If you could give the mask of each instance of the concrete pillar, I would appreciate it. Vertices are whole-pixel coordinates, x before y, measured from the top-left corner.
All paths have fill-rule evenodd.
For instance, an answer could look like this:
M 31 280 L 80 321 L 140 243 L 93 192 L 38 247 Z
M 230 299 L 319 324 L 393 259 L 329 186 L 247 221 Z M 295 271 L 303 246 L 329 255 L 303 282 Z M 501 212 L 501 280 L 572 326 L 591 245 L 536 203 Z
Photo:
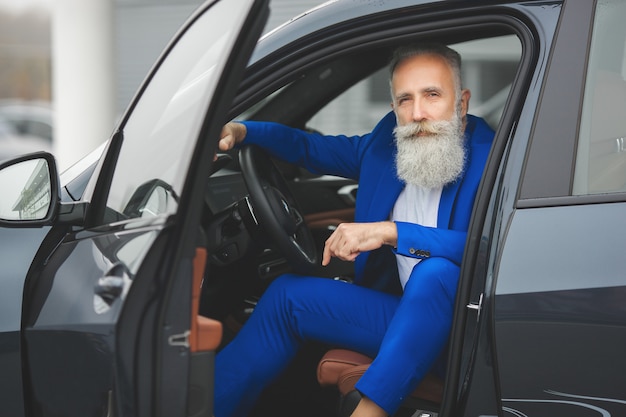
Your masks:
M 65 169 L 110 137 L 115 121 L 115 94 L 113 16 L 114 0 L 55 0 L 52 4 L 52 99 L 55 111 L 53 151 L 61 170 Z

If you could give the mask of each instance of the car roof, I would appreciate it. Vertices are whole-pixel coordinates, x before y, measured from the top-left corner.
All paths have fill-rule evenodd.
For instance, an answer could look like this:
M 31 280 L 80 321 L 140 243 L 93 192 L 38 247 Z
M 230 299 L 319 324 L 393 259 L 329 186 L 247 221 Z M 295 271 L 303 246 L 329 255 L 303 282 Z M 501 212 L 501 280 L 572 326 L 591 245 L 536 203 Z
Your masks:
M 460 8 L 510 3 L 515 1 L 457 0 L 405 0 L 383 1 L 361 0 L 335 0 L 323 4 L 288 21 L 260 39 L 250 60 L 231 115 L 236 117 L 262 100 L 274 89 L 278 89 L 285 85 L 285 78 L 293 81 L 289 87 L 290 93 L 285 90 L 268 100 L 249 116 L 256 120 L 270 120 L 304 128 L 306 122 L 322 105 L 353 84 L 387 65 L 395 43 L 406 41 L 406 36 L 414 36 L 410 30 L 403 29 L 403 39 L 387 37 L 372 40 L 373 31 L 367 28 L 379 28 L 401 20 L 404 15 L 401 9 L 410 8 L 412 18 L 419 15 L 419 9 L 430 7 L 428 11 L 454 11 Z M 497 30 L 506 31 L 501 24 L 498 29 L 481 24 L 470 31 L 437 32 L 438 40 L 451 43 L 469 40 L 473 37 L 495 36 Z M 343 45 L 345 39 L 351 39 L 352 47 L 339 49 L 331 46 L 334 52 L 330 55 L 328 45 Z M 296 113 L 291 106 L 293 97 L 307 97 L 306 101 L 300 103 Z M 259 83 L 268 86 L 265 92 L 255 90 Z M 317 86 L 317 79 L 324 79 L 324 89 Z M 353 42 L 359 36 L 363 39 L 368 38 L 367 42 Z
M 489 5 L 514 3 L 519 0 L 403 0 L 383 1 L 361 0 L 330 0 L 303 13 L 293 18 L 264 35 L 259 41 L 250 59 L 250 66 L 269 54 L 280 45 L 285 45 L 302 37 L 320 30 L 352 20 L 359 20 L 375 14 L 383 13 L 404 8 L 435 7 L 451 10 L 460 6 L 467 7 L 481 5 Z M 530 0 L 526 3 L 540 0 Z

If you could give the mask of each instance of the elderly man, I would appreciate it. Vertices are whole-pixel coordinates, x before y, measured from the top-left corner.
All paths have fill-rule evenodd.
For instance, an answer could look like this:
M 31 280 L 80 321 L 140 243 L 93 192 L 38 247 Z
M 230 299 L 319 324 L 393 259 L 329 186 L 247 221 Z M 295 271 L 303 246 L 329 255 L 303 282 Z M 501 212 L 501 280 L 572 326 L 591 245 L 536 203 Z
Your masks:
M 371 133 L 361 137 L 327 136 L 308 133 L 277 124 L 257 122 L 229 123 L 224 127 L 219 146 L 223 151 L 240 144 L 258 144 L 276 157 L 301 165 L 314 172 L 338 175 L 359 180 L 359 186 L 354 223 L 341 224 L 325 243 L 322 264 L 327 266 L 332 256 L 355 262 L 355 285 L 333 280 L 287 274 L 274 281 L 260 300 L 253 314 L 235 339 L 218 354 L 216 361 L 216 417 L 243 416 L 247 414 L 262 391 L 289 363 L 303 343 L 311 340 L 357 351 L 376 359 L 356 385 L 363 397 L 351 416 L 359 417 L 392 415 L 428 372 L 436 369 L 449 336 L 460 269 L 473 202 L 494 134 L 482 119 L 467 114 L 470 92 L 461 88 L 460 55 L 443 45 L 430 44 L 401 48 L 395 53 L 390 66 L 391 74 L 392 112 L 383 118 Z

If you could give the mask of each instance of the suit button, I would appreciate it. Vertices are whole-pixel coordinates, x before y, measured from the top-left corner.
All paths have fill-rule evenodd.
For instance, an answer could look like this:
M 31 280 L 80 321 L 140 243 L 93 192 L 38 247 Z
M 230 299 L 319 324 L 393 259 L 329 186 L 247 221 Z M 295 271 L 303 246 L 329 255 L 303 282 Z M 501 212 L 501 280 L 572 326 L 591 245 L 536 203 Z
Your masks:
M 410 248 L 409 251 L 410 254 L 414 255 L 416 253 L 416 249 L 412 248 Z

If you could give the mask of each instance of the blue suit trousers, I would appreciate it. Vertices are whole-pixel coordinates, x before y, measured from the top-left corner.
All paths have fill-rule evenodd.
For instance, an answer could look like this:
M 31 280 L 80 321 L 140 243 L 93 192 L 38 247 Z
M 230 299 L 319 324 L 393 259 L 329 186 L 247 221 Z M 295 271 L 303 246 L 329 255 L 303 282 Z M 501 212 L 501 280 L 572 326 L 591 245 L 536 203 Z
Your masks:
M 301 345 L 308 341 L 327 343 L 331 347 L 340 347 L 357 351 L 376 359 L 355 387 L 391 415 L 431 369 L 446 347 L 451 326 L 459 271 L 459 266 L 444 258 L 429 258 L 420 262 L 413 271 L 401 297 L 336 280 L 287 274 L 276 279 L 261 298 L 254 312 L 238 334 L 216 357 L 215 388 L 215 417 L 246 416 L 267 385 L 279 376 L 295 356 Z

